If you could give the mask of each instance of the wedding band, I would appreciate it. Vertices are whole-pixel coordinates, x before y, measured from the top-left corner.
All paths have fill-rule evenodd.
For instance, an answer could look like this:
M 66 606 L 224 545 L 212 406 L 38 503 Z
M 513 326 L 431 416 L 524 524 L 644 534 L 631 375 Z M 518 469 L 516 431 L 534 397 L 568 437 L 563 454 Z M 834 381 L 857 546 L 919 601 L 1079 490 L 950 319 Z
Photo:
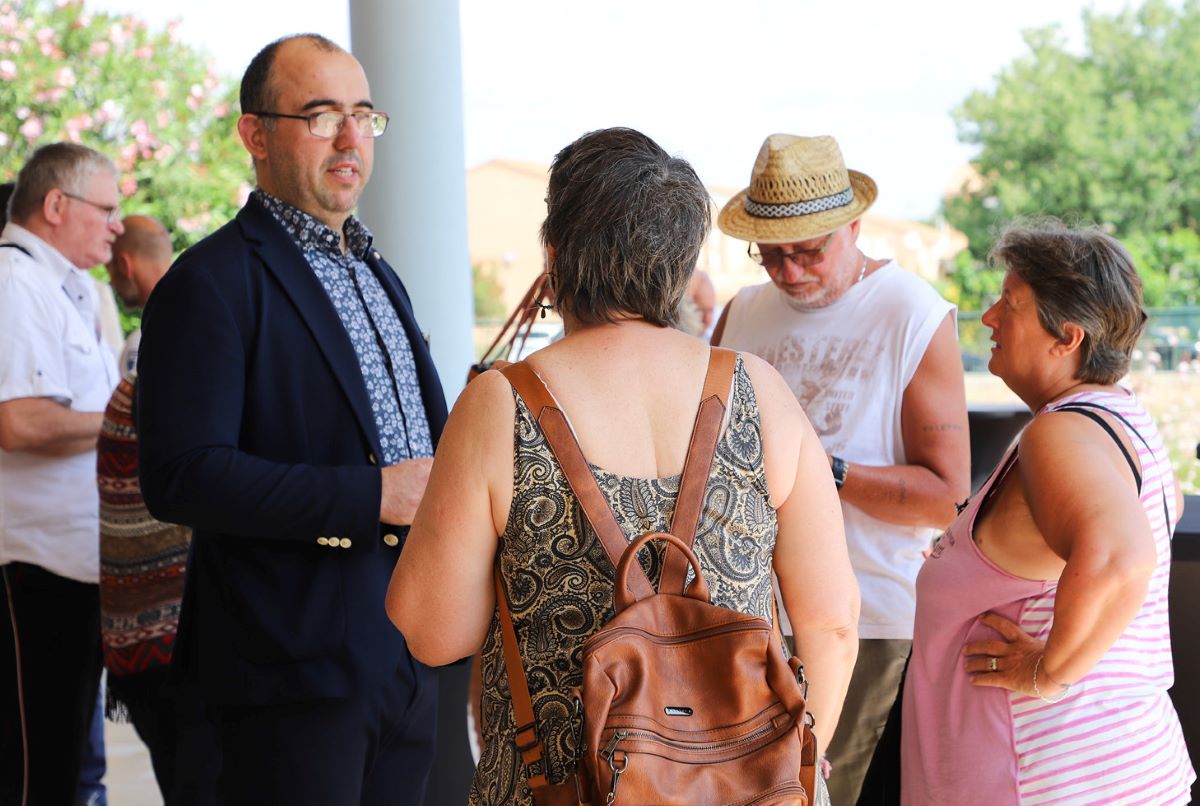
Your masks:
M 998 671 L 998 659 L 994 656 L 989 658 L 988 663 L 988 671 L 993 672 Z

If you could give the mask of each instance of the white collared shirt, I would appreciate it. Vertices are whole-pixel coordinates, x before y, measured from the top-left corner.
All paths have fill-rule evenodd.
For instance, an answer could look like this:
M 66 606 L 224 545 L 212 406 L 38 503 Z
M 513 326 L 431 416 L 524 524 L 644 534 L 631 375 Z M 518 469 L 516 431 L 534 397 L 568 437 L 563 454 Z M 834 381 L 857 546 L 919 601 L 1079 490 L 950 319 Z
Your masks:
M 91 276 L 72 265 L 61 253 L 27 230 L 10 222 L 0 234 L 0 240 L 21 245 L 32 257 L 10 247 L 0 248 L 0 401 L 45 396 L 78 411 L 102 413 L 119 378 L 112 350 L 98 337 L 95 321 L 97 302 Z M 58 575 L 85 582 L 98 582 L 98 503 L 95 450 L 62 458 L 0 450 L 0 565 L 18 561 L 35 564 Z

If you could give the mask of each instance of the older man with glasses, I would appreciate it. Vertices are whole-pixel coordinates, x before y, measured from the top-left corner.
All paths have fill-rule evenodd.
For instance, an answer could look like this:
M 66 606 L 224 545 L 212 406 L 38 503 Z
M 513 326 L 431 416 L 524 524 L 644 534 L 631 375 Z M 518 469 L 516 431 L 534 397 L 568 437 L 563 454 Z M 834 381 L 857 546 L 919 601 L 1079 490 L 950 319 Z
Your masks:
M 855 804 L 866 768 L 894 700 L 913 634 L 916 576 L 935 527 L 946 527 L 969 492 L 969 445 L 961 360 L 957 340 L 954 308 L 925 282 L 890 260 L 870 259 L 857 245 L 861 217 L 876 199 L 876 184 L 865 174 L 847 169 L 835 139 L 777 134 L 766 139 L 755 162 L 750 186 L 722 208 L 718 224 L 727 235 L 750 242 L 749 256 L 765 268 L 770 282 L 742 290 L 726 308 L 715 330 L 713 343 L 755 353 L 768 361 L 787 379 L 822 441 L 842 503 L 846 537 L 862 596 L 859 655 L 836 734 L 829 738 L 830 792 L 834 804 Z
M 427 480 L 431 457 L 447 413 L 441 386 L 404 288 L 372 243 L 372 235 L 351 212 L 371 175 L 375 139 L 386 130 L 387 116 L 374 109 L 364 70 L 352 56 L 319 35 L 300 35 L 271 43 L 253 59 L 243 78 L 238 132 L 255 165 L 257 187 L 236 219 L 180 257 L 146 304 L 138 366 L 139 461 L 143 496 L 152 516 L 195 529 L 172 670 L 195 682 L 216 721 L 222 758 L 218 802 L 225 804 L 421 804 L 433 756 L 437 678 L 410 655 L 382 608 L 388 579 Z
M 108 261 L 113 241 L 122 233 L 115 167 L 107 157 L 80 145 L 59 143 L 38 148 L 20 171 L 9 205 L 10 220 L 0 235 L 0 703 L 0 803 L 72 803 L 75 797 L 84 740 L 96 706 L 100 671 L 98 572 L 98 498 L 95 484 L 96 444 L 105 403 L 119 379 L 114 354 L 100 336 L 97 291 L 86 270 Z

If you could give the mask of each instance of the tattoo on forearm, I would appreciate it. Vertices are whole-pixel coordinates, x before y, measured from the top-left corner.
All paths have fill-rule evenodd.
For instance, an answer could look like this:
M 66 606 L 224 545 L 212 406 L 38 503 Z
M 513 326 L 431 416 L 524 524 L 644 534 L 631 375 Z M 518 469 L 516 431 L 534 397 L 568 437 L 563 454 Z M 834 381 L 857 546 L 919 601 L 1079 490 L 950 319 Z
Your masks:
M 933 432 L 962 431 L 964 427 L 960 424 L 954 423 L 942 423 L 940 424 L 926 425 L 922 427 L 922 431 L 928 433 Z
M 906 500 L 907 491 L 906 493 L 907 484 L 904 478 L 899 479 L 898 500 L 899 504 L 904 504 Z

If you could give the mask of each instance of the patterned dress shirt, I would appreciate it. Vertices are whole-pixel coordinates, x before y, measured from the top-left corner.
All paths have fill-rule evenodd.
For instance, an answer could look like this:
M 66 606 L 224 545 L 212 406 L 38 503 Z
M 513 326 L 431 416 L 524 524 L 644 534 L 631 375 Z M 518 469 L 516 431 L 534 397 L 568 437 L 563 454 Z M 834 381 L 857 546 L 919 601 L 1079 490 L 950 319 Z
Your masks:
M 281 224 L 297 244 L 331 301 L 351 340 L 368 393 L 380 438 L 384 463 L 390 465 L 409 458 L 432 457 L 432 440 L 419 384 L 411 345 L 397 313 L 378 279 L 364 260 L 374 237 L 357 218 L 350 216 L 343 227 L 349 251 L 342 254 L 339 234 L 312 216 L 258 189 L 253 193 Z

